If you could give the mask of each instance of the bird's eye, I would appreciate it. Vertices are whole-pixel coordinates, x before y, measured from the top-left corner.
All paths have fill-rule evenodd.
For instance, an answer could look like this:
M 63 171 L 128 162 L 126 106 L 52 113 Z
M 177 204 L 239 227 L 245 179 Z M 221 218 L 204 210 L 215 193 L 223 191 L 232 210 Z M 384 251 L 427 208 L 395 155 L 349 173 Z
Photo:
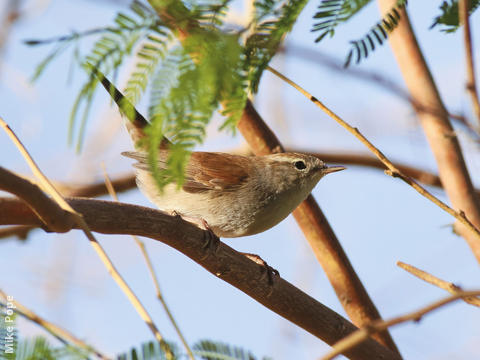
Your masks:
M 294 162 L 294 164 L 295 168 L 299 170 L 303 170 L 306 169 L 306 163 L 305 165 L 304 161 L 298 161 Z

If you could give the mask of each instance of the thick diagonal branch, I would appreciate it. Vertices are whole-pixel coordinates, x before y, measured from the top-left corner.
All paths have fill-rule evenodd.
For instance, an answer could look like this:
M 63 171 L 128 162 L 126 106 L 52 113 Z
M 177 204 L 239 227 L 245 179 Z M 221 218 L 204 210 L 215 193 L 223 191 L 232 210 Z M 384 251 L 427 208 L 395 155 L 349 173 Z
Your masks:
M 106 234 L 131 234 L 148 237 L 162 242 L 176 249 L 192 259 L 214 275 L 236 287 L 268 308 L 301 327 L 331 345 L 356 330 L 355 326 L 338 314 L 328 308 L 279 277 L 275 277 L 273 285 L 269 284 L 262 267 L 221 242 L 214 253 L 204 247 L 205 232 L 194 225 L 174 216 L 170 216 L 158 210 L 127 204 L 80 198 L 67 198 L 68 202 L 77 212 L 81 213 L 89 227 L 93 231 Z M 0 225 L 30 225 L 37 226 L 42 223 L 29 207 L 22 200 L 7 198 L 0 198 Z M 398 355 L 374 341 L 370 340 L 345 355 L 350 358 L 366 360 L 375 359 L 399 359 Z

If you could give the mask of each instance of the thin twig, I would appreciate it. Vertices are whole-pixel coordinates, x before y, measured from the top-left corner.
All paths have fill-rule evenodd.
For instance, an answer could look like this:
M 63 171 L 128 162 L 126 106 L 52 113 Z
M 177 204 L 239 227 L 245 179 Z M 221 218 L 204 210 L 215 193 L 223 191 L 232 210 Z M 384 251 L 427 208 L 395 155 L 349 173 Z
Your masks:
M 386 90 L 404 100 L 408 101 L 416 111 L 429 113 L 435 115 L 441 115 L 438 109 L 434 108 L 423 103 L 410 95 L 408 91 L 395 82 L 380 73 L 374 72 L 356 67 L 350 67 L 346 69 L 343 61 L 309 47 L 302 46 L 297 44 L 290 43 L 285 46 L 280 48 L 280 52 L 313 62 L 317 65 L 320 64 L 332 70 L 337 72 L 343 76 L 349 76 L 378 86 Z M 478 142 L 480 135 L 478 132 L 466 118 L 463 114 L 448 112 L 448 116 L 454 120 L 460 125 L 464 127 L 471 139 Z
M 463 224 L 480 240 L 480 231 L 472 224 L 463 211 L 456 211 L 426 190 L 411 178 L 402 173 L 387 157 L 364 136 L 357 128 L 350 125 L 333 112 L 315 97 L 309 93 L 297 84 L 285 76 L 269 66 L 268 65 L 267 69 L 296 89 L 342 126 L 355 136 L 387 167 L 386 174 L 390 176 L 399 178 L 412 187 L 419 193 L 434 203 L 442 209 L 454 217 Z
M 92 233 L 81 215 L 74 210 L 65 200 L 41 171 L 19 139 L 13 131 L 4 120 L 0 117 L 0 124 L 16 146 L 26 161 L 42 187 L 57 203 L 62 209 L 74 216 L 77 224 L 82 230 L 89 240 L 91 244 L 104 264 L 108 271 L 130 301 L 140 316 L 151 330 L 157 340 L 165 351 L 168 359 L 173 359 L 173 355 L 169 347 L 166 343 L 152 319 L 137 297 L 122 277 Z
M 84 349 L 91 353 L 94 353 L 98 358 L 108 360 L 109 358 L 93 347 L 75 336 L 66 330 L 44 319 L 15 300 L 9 299 L 7 295 L 0 289 L 0 298 L 4 298 L 1 302 L 3 306 L 7 306 L 7 302 L 10 309 L 11 309 L 20 315 L 36 323 L 64 344 L 73 344 L 76 346 Z
M 438 278 L 430 274 L 411 265 L 398 261 L 396 265 L 403 269 L 422 280 L 447 291 L 452 294 L 457 294 L 463 292 L 463 290 L 461 287 L 454 284 Z M 480 299 L 475 297 L 467 297 L 462 299 L 467 303 L 475 306 L 480 307 Z
M 330 360 L 343 353 L 353 348 L 367 339 L 373 334 L 398 324 L 410 321 L 419 322 L 423 316 L 439 308 L 457 300 L 480 295 L 480 290 L 474 291 L 463 291 L 440 300 L 411 313 L 383 321 L 375 321 L 361 328 L 340 341 L 333 346 L 333 350 L 321 358 L 321 360 Z
M 144 242 L 139 239 L 136 235 L 131 235 L 135 242 L 139 247 L 144 258 L 152 278 L 156 291 L 156 295 L 158 299 L 161 303 L 165 311 L 184 347 L 187 352 L 188 356 L 191 360 L 195 360 L 193 353 L 181 331 L 178 325 L 163 296 L 156 273 L 154 269 L 153 264 L 149 255 L 146 249 Z M 118 203 L 119 200 L 113 185 L 106 171 L 104 163 L 102 162 L 102 167 L 105 181 L 105 185 L 110 196 Z
M 459 23 L 463 25 L 464 29 L 463 36 L 465 47 L 465 55 L 467 75 L 466 84 L 466 91 L 470 96 L 473 108 L 478 124 L 477 126 L 480 126 L 480 104 L 475 77 L 475 71 L 473 53 L 472 36 L 470 27 L 469 16 L 470 0 L 459 0 L 458 5 L 459 19 Z

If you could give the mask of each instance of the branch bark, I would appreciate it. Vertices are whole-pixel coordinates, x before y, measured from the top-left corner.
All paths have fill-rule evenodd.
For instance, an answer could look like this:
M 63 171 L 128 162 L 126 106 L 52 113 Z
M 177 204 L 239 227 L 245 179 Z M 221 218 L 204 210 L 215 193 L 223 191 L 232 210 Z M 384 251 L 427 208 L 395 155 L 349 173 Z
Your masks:
M 411 265 L 398 261 L 396 265 L 403 269 L 422 280 L 440 288 L 447 291 L 453 295 L 463 292 L 464 290 L 460 287 L 454 284 L 455 283 L 448 282 L 415 267 Z M 477 297 L 466 297 L 462 299 L 467 303 L 480 308 L 480 299 Z
M 264 268 L 221 242 L 215 251 L 204 248 L 205 232 L 194 225 L 185 221 L 178 217 L 170 216 L 158 210 L 127 204 L 80 198 L 67 198 L 68 203 L 83 216 L 89 228 L 93 231 L 105 234 L 130 234 L 148 237 L 162 242 L 181 252 L 196 262 L 214 275 L 236 287 L 268 308 L 299 326 L 329 344 L 333 344 L 358 329 L 347 320 L 281 278 L 275 276 L 273 285 L 269 284 L 264 272 Z M 21 200 L 10 198 L 0 198 L 0 225 L 23 225 L 40 226 L 41 222 L 32 210 Z M 400 359 L 399 355 L 370 339 L 357 348 L 343 354 L 351 359 L 369 360 L 374 359 Z
M 399 10 L 401 17 L 398 26 L 389 36 L 389 41 L 408 88 L 412 97 L 419 100 L 428 108 L 439 109 L 434 113 L 416 110 L 437 163 L 440 179 L 454 209 L 464 212 L 475 227 L 480 228 L 480 208 L 461 150 L 457 137 L 449 121 L 446 109 L 441 99 L 434 81 L 415 37 L 405 8 Z M 457 231 L 465 238 L 478 262 L 480 262 L 480 241 L 464 225 L 456 222 Z M 396 3 L 396 0 L 378 0 L 382 14 L 388 13 Z
M 0 189 L 11 193 L 21 197 L 30 207 L 42 221 L 41 227 L 47 227 L 49 230 L 62 233 L 70 230 L 75 222 L 75 218 L 68 212 L 59 207 L 57 203 L 41 191 L 36 184 L 9 171 L 2 167 L 0 167 Z
M 369 337 L 372 333 L 377 332 L 398 324 L 410 321 L 418 322 L 426 315 L 446 305 L 461 299 L 475 297 L 480 295 L 480 291 L 477 290 L 473 291 L 462 291 L 428 305 L 416 311 L 397 317 L 385 321 L 379 320 L 365 326 L 341 341 L 334 346 L 332 351 L 319 360 L 330 360 L 341 354 L 348 349 L 353 348 Z
M 475 71 L 473 53 L 472 37 L 471 33 L 469 17 L 470 0 L 459 0 L 458 5 L 459 19 L 459 23 L 463 24 L 464 29 L 463 34 L 465 49 L 465 55 L 467 75 L 466 82 L 466 90 L 471 99 L 473 109 L 477 122 L 476 128 L 479 129 L 480 123 L 480 102 L 475 79 Z

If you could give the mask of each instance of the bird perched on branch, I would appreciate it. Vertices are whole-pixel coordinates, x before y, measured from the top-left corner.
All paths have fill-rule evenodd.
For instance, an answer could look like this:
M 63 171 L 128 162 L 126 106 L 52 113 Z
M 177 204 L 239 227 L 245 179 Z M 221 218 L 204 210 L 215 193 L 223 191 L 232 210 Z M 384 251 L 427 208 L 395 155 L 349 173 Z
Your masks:
M 136 160 L 137 183 L 142 192 L 160 209 L 181 216 L 188 221 L 194 222 L 213 232 L 218 237 L 237 237 L 257 234 L 273 227 L 289 215 L 310 193 L 321 178 L 327 174 L 345 169 L 340 166 L 328 166 L 318 158 L 309 155 L 296 153 L 281 153 L 262 156 L 245 156 L 214 152 L 193 152 L 186 167 L 185 181 L 180 188 L 175 184 L 170 184 L 160 190 L 152 174 L 146 151 L 137 145 L 137 152 L 124 152 L 123 155 Z M 93 68 L 94 72 L 128 119 L 126 126 L 134 143 L 139 145 L 139 140 L 145 137 L 144 129 L 149 123 L 103 74 Z M 166 169 L 167 165 L 169 140 L 164 138 L 159 149 L 157 166 L 161 169 Z

